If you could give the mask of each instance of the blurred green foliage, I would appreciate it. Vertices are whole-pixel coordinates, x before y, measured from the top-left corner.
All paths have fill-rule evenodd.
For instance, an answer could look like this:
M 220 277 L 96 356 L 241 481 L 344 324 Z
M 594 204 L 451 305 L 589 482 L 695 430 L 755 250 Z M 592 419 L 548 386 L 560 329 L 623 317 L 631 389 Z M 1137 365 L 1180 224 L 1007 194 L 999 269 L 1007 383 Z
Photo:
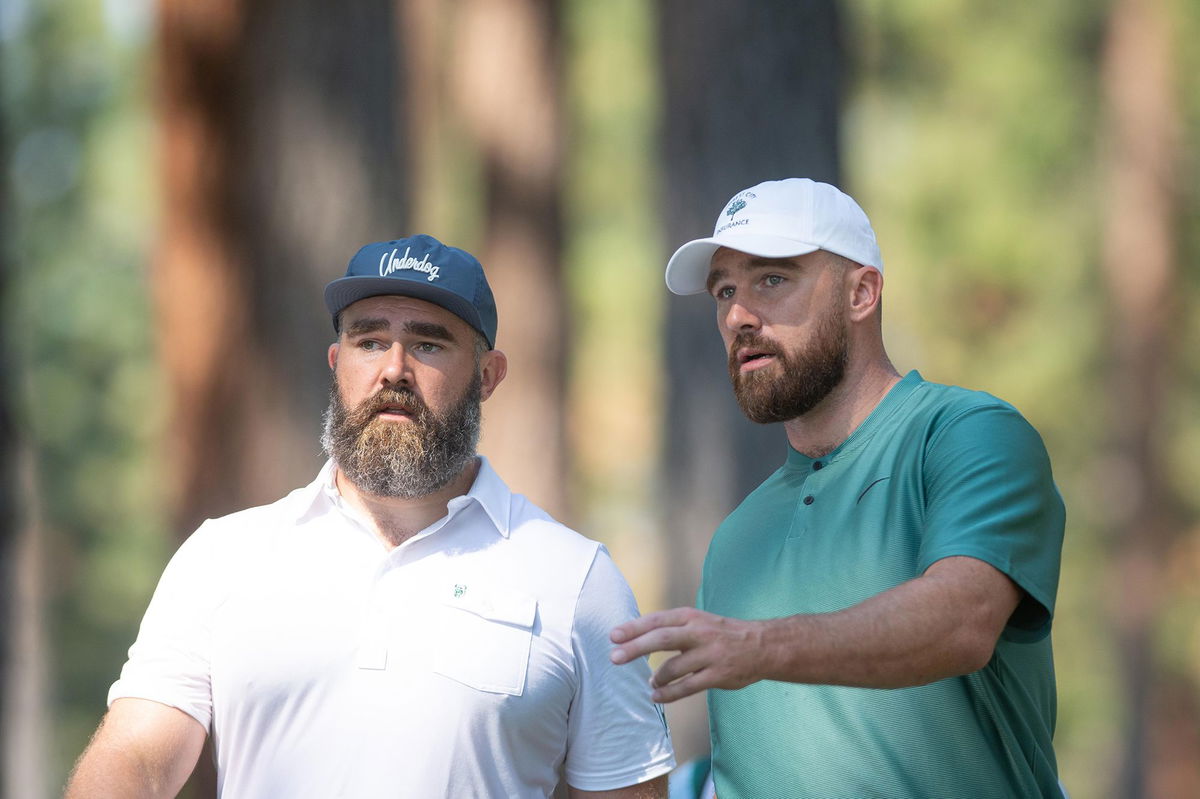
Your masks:
M 154 136 L 148 93 L 148 7 L 139 19 L 135 4 L 54 1 L 5 3 L 0 23 L 3 117 L 10 149 L 5 155 L 5 186 L 11 199 L 10 240 L 3 244 L 14 267 L 11 307 L 3 309 L 4 335 L 11 336 L 21 369 L 17 414 L 25 443 L 34 454 L 38 497 L 31 498 L 46 538 L 46 582 L 50 624 L 48 666 L 52 708 L 51 785 L 58 785 L 93 729 L 109 683 L 115 678 L 171 544 L 165 537 L 155 455 L 163 402 L 156 365 L 146 274 L 149 250 L 156 231 Z
M 848 182 L 875 222 L 887 265 L 885 328 L 898 368 L 919 367 L 927 378 L 988 390 L 1016 404 L 1044 435 L 1069 512 L 1055 636 L 1060 704 L 1056 744 L 1063 781 L 1075 796 L 1107 796 L 1114 775 L 1123 724 L 1110 617 L 1118 600 L 1106 539 L 1101 457 L 1107 436 L 1105 295 L 1101 273 L 1103 120 L 1100 66 L 1108 6 L 1081 0 L 1037 5 L 949 2 L 902 4 L 854 0 L 851 51 L 859 72 L 845 119 Z M 1192 528 L 1181 545 L 1194 574 L 1197 508 L 1193 478 L 1200 463 L 1196 348 L 1184 346 L 1171 402 L 1179 490 L 1190 506 Z M 1200 614 L 1195 590 L 1180 590 L 1163 620 L 1162 654 L 1200 686 Z M 1189 118 L 1183 133 L 1193 153 L 1198 140 L 1195 35 L 1200 16 L 1195 4 L 1176 3 L 1172 12 L 1180 56 L 1178 101 Z M 1188 307 L 1196 301 L 1197 226 L 1184 224 L 1180 250 L 1180 302 Z M 1196 162 L 1186 163 L 1184 215 L 1195 220 L 1198 209 Z M 1182 574 L 1172 586 L 1196 585 Z M 1200 341 L 1194 329 L 1182 341 Z
M 1083 0 L 1036 4 L 847 0 L 847 46 L 853 75 L 843 125 L 846 183 L 874 220 L 887 264 L 886 335 L 898 369 L 919 368 L 926 378 L 989 390 L 1020 407 L 1046 438 L 1070 515 L 1056 630 L 1060 705 L 1057 744 L 1064 781 L 1075 796 L 1105 796 L 1122 732 L 1109 615 L 1113 600 L 1097 474 L 1106 425 L 1103 391 L 1104 301 L 1098 266 L 1101 227 L 1099 60 L 1107 6 Z M 54 785 L 58 784 L 94 726 L 162 565 L 172 550 L 159 481 L 164 402 L 155 341 L 147 279 L 158 205 L 151 81 L 152 10 L 148 1 L 7 0 L 0 10 L 0 86 L 7 139 L 5 186 L 12 199 L 11 240 L 2 243 L 15 268 L 16 292 L 0 316 L 20 355 L 22 431 L 36 458 L 37 505 L 48 539 Z M 652 7 L 646 0 L 569 1 L 564 6 L 568 112 L 567 275 L 576 327 L 571 362 L 573 490 L 580 527 L 610 543 L 647 608 L 655 605 L 664 562 L 657 539 L 655 475 L 661 408 L 661 259 L 676 242 L 662 242 L 655 210 L 671 200 L 654 171 L 657 96 Z M 1200 482 L 1200 351 L 1200 315 L 1185 314 L 1170 413 L 1171 477 L 1192 522 L 1170 574 L 1177 591 L 1157 637 L 1164 657 L 1200 685 L 1200 496 L 1191 488 Z M 1180 0 L 1173 4 L 1185 152 L 1200 144 L 1200 48 L 1200 7 Z M 1200 168 L 1191 154 L 1184 164 L 1180 264 L 1194 265 L 1200 255 Z M 1183 267 L 1178 301 L 1191 305 L 1200 293 L 1200 274 Z
M 643 0 L 615 0 L 603 3 L 575 0 L 567 4 L 564 31 L 568 78 L 567 111 L 569 122 L 566 196 L 566 282 L 572 301 L 573 339 L 569 363 L 570 447 L 575 466 L 571 490 L 577 526 L 607 543 L 645 608 L 658 605 L 666 566 L 656 534 L 661 511 L 656 505 L 657 442 L 663 414 L 659 343 L 663 319 L 661 266 L 663 248 L 656 210 L 662 202 L 654 162 L 658 93 L 652 8 Z

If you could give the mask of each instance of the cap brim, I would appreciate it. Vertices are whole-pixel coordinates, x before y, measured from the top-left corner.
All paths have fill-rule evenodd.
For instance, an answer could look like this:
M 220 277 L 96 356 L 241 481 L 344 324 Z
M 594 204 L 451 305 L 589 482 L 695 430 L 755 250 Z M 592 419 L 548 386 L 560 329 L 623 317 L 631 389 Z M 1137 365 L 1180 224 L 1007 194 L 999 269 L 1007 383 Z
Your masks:
M 338 314 L 351 304 L 370 297 L 391 295 L 406 296 L 430 302 L 443 308 L 459 317 L 488 340 L 489 348 L 495 345 L 484 331 L 482 321 L 476 308 L 457 293 L 420 281 L 400 279 L 392 277 L 368 277 L 352 276 L 334 280 L 325 287 L 324 298 L 326 306 L 334 319 L 335 328 Z
M 817 251 L 819 247 L 808 243 L 777 236 L 749 234 L 727 234 L 719 237 L 711 237 L 694 240 L 683 245 L 672 255 L 667 264 L 665 276 L 667 286 L 674 294 L 685 295 L 705 292 L 712 257 L 718 248 L 725 247 L 759 257 L 772 258 L 794 257 Z

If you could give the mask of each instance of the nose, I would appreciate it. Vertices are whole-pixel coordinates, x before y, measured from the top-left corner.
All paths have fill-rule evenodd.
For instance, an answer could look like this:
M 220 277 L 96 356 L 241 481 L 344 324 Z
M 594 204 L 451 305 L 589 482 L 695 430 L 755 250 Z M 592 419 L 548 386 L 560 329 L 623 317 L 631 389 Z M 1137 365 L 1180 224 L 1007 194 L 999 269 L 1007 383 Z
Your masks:
M 409 385 L 412 381 L 411 360 L 404 347 L 394 342 L 385 355 L 385 360 L 380 376 L 383 383 L 389 385 Z
M 761 320 L 753 310 L 740 300 L 734 299 L 727 308 L 724 317 L 724 324 L 729 331 L 736 333 L 747 331 L 756 331 L 761 328 Z

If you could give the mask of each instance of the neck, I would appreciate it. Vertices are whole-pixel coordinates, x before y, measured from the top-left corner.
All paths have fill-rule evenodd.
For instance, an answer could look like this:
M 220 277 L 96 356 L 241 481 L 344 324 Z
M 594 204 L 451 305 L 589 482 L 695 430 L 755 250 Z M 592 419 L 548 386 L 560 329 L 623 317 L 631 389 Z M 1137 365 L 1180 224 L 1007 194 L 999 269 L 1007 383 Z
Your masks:
M 857 369 L 848 367 L 845 377 L 835 389 L 808 413 L 783 423 L 791 447 L 809 457 L 823 457 L 844 442 L 878 405 L 890 390 L 902 378 L 887 358 L 883 356 Z
M 383 497 L 363 492 L 337 468 L 334 483 L 342 497 L 352 506 L 364 514 L 373 524 L 375 534 L 388 549 L 395 548 L 445 515 L 449 500 L 468 493 L 480 469 L 480 460 L 476 456 L 467 465 L 462 472 L 443 488 L 431 494 L 414 498 Z

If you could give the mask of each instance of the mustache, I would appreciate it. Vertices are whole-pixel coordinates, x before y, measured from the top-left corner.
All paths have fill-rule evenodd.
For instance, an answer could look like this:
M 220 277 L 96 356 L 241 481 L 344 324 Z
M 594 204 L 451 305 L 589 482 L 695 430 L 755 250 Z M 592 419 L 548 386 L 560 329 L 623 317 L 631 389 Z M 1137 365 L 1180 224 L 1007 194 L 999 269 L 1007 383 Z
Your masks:
M 386 387 L 381 389 L 373 395 L 362 401 L 356 410 L 358 414 L 373 416 L 377 413 L 389 408 L 399 407 L 405 411 L 415 416 L 422 416 L 428 413 L 428 407 L 411 389 L 401 386 L 399 387 Z
M 743 347 L 750 348 L 759 349 L 772 354 L 778 354 L 779 349 L 776 343 L 759 334 L 750 332 L 741 332 L 736 335 L 729 348 L 731 353 Z
M 777 344 L 769 339 L 759 334 L 745 331 L 737 334 L 729 346 L 728 353 L 728 361 L 731 369 L 736 369 L 739 364 L 737 355 L 738 349 L 747 348 L 759 350 L 768 355 L 777 356 L 783 353 Z

